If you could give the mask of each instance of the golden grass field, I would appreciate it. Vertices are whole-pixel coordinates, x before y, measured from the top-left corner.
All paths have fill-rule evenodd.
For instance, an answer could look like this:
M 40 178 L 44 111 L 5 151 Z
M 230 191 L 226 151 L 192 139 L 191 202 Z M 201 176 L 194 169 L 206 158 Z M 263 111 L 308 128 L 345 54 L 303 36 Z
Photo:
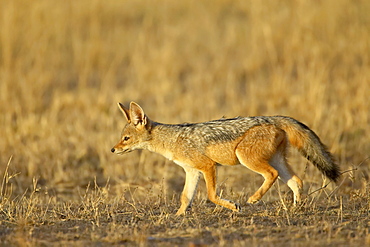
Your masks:
M 365 0 L 291 1 L 234 1 L 230 0 L 180 1 L 129 0 L 125 1 L 72 0 L 60 1 L 0 0 L 0 173 L 1 177 L 0 210 L 0 245 L 27 246 L 102 246 L 106 245 L 153 246 L 242 246 L 246 244 L 256 246 L 317 246 L 368 245 L 370 224 L 370 161 L 370 2 Z M 184 217 L 175 216 L 185 175 L 181 168 L 161 156 L 144 151 L 138 151 L 122 156 L 113 155 L 109 150 L 118 140 L 125 120 L 115 104 L 119 101 L 127 105 L 131 100 L 139 103 L 151 119 L 165 123 L 198 122 L 224 117 L 263 115 L 286 115 L 296 118 L 312 128 L 333 153 L 343 173 L 340 183 L 321 188 L 327 183 L 316 169 L 293 151 L 289 163 L 304 182 L 305 203 L 295 208 L 290 204 L 292 195 L 287 187 L 279 182 L 265 195 L 262 203 L 247 206 L 247 199 L 262 184 L 262 177 L 242 167 L 220 167 L 218 171 L 218 188 L 223 197 L 238 201 L 245 210 L 241 213 L 233 213 L 207 201 L 204 184 L 200 184 L 192 211 Z

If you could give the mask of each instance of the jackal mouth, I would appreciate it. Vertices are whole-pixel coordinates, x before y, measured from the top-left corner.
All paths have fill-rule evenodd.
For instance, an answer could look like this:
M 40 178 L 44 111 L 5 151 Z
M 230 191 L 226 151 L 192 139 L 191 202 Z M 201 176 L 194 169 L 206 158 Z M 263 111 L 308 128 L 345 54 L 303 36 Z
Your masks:
M 122 155 L 126 153 L 128 153 L 132 151 L 133 150 L 127 149 L 122 149 L 124 150 L 119 150 L 115 151 L 115 154 Z

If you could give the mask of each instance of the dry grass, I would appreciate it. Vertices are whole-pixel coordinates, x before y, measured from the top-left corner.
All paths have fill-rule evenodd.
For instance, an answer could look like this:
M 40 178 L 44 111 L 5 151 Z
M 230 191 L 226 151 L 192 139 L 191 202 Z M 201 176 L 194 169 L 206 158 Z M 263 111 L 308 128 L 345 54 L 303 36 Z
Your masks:
M 370 114 L 370 5 L 368 1 L 240 1 L 223 0 L 203 1 L 97 1 L 0 0 L 0 173 L 3 178 L 0 197 L 0 243 L 29 246 L 74 244 L 78 246 L 106 244 L 151 245 L 184 245 L 188 244 L 241 245 L 248 243 L 268 245 L 312 245 L 369 244 L 369 196 Z M 219 190 L 225 197 L 239 201 L 246 210 L 240 214 L 234 214 L 207 202 L 203 187 L 198 193 L 192 213 L 185 217 L 175 217 L 173 213 L 177 207 L 184 177 L 183 170 L 160 156 L 146 152 L 136 152 L 123 156 L 113 156 L 109 150 L 118 139 L 124 120 L 116 106 L 117 100 L 126 103 L 132 100 L 139 102 L 153 120 L 170 123 L 201 121 L 239 115 L 287 115 L 299 119 L 314 129 L 334 154 L 345 173 L 340 188 L 333 186 L 314 192 L 325 183 L 317 171 L 294 153 L 290 160 L 295 171 L 304 179 L 306 199 L 303 206 L 294 210 L 289 203 L 290 195 L 285 185 L 276 186 L 264 198 L 264 202 L 255 206 L 246 205 L 246 198 L 256 190 L 262 181 L 260 177 L 240 167 L 219 169 Z

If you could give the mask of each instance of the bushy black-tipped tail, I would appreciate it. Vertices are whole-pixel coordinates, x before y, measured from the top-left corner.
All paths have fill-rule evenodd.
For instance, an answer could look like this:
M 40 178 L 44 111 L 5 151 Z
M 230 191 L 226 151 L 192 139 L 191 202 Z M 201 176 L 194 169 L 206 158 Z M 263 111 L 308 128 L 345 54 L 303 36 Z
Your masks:
M 277 117 L 280 127 L 287 133 L 289 141 L 291 145 L 298 149 L 299 152 L 317 167 L 319 171 L 331 180 L 336 182 L 340 176 L 339 166 L 336 164 L 332 155 L 327 149 L 325 145 L 321 141 L 317 135 L 308 127 L 304 124 L 294 119 L 287 117 L 281 117 Z

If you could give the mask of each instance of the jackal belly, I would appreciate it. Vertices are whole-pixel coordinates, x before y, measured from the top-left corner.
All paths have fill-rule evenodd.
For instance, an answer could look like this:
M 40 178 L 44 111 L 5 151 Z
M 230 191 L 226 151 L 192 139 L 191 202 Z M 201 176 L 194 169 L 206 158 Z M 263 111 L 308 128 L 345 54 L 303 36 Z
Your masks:
M 235 149 L 237 144 L 236 142 L 225 142 L 227 143 L 222 143 L 214 144 L 207 146 L 206 151 L 206 155 L 211 159 L 217 163 L 223 165 L 227 165 L 231 166 L 236 165 L 240 163 L 235 153 Z

